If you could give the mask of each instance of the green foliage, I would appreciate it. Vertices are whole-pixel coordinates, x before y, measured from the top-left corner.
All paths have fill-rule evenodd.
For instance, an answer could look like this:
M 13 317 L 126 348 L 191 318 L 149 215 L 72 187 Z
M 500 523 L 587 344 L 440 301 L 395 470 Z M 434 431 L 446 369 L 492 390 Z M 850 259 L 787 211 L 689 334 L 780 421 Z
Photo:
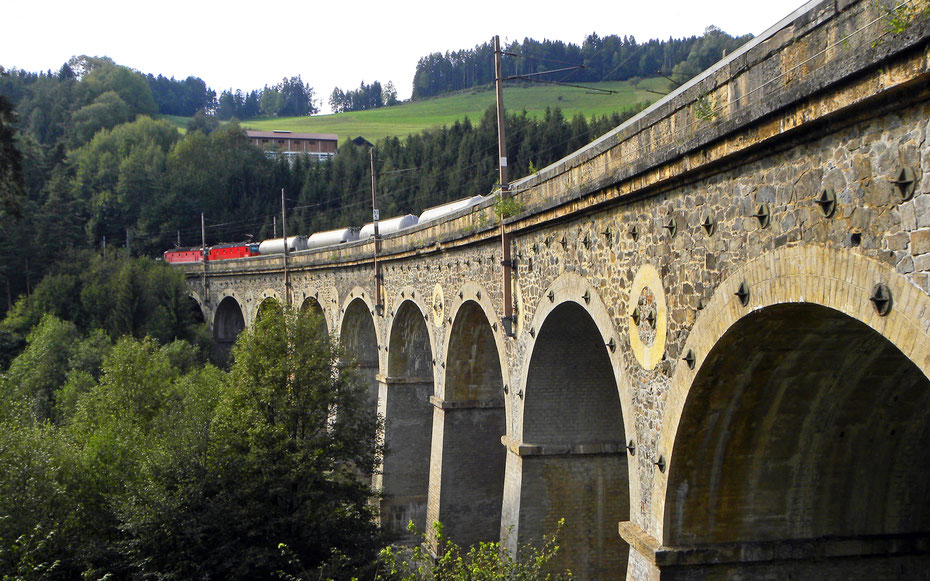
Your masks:
M 74 112 L 72 116 L 72 130 L 71 143 L 75 146 L 79 146 L 90 141 L 98 132 L 104 129 L 111 129 L 116 126 L 130 121 L 135 117 L 134 113 L 126 102 L 121 99 L 115 91 L 108 91 L 95 98 L 93 102 Z
M 695 74 L 705 69 L 722 57 L 724 51 L 731 52 L 750 39 L 749 35 L 733 38 L 712 25 L 703 36 L 660 41 L 654 39 L 640 45 L 633 37 L 589 35 L 580 46 L 559 41 L 525 39 L 521 42 L 513 42 L 504 48 L 505 53 L 518 54 L 524 58 L 505 58 L 502 62 L 502 73 L 504 77 L 533 74 L 570 65 L 581 65 L 583 69 L 573 72 L 571 81 L 588 83 L 606 80 L 626 80 L 637 77 L 654 75 L 656 71 L 676 67 L 678 73 L 686 68 Z M 419 60 L 414 76 L 413 99 L 421 99 L 448 92 L 489 85 L 494 82 L 493 49 L 491 42 L 486 42 L 471 49 L 431 54 Z M 680 62 L 686 66 L 677 67 Z
M 57 431 L 48 425 L 23 423 L 8 418 L 0 411 L 0 512 L 0 574 L 2 579 L 46 579 L 67 578 L 67 567 L 63 562 L 69 559 L 67 535 L 62 536 L 61 531 L 69 527 L 69 514 L 73 508 L 67 486 L 74 467 L 74 450 L 65 439 L 55 437 Z
M 22 155 L 16 145 L 14 128 L 15 118 L 12 104 L 4 95 L 0 94 L 0 218 L 5 214 L 19 215 L 21 210 L 21 199 L 25 192 L 22 169 Z M 7 73 L 0 66 L 0 78 Z
M 271 87 L 266 86 L 261 94 L 260 103 L 262 112 L 272 117 L 285 116 L 307 116 L 318 112 L 314 99 L 314 90 L 308 84 L 304 83 L 299 75 L 297 77 L 285 78 L 279 83 Z
M 709 121 L 717 117 L 719 113 L 716 97 L 715 98 L 705 93 L 700 95 L 692 106 L 692 114 L 698 119 L 702 121 Z
M 20 299 L 0 324 L 0 338 L 6 337 L 8 346 L 3 356 L 11 360 L 19 351 L 21 344 L 15 338 L 26 337 L 45 315 L 50 315 L 65 320 L 81 334 L 90 334 L 87 340 L 93 346 L 85 349 L 85 343 L 63 342 L 60 348 L 66 360 L 71 349 L 77 350 L 71 367 L 92 373 L 105 352 L 103 334 L 105 330 L 111 339 L 127 334 L 137 337 L 150 336 L 164 344 L 178 338 L 193 341 L 205 352 L 209 350 L 209 344 L 204 344 L 200 311 L 187 295 L 187 289 L 181 273 L 165 264 L 147 259 L 104 258 L 89 252 L 74 252 L 55 267 L 55 271 L 41 282 L 30 297 Z
M 199 110 L 189 121 L 186 126 L 186 130 L 189 134 L 195 131 L 200 131 L 205 134 L 208 135 L 220 127 L 220 121 L 214 116 L 208 115 L 202 110 Z
M 363 81 L 358 89 L 345 91 L 336 87 L 328 100 L 333 113 L 368 110 L 398 104 L 396 89 L 390 81 L 383 88 L 380 82 L 376 81 L 369 85 Z
M 930 14 L 930 3 L 925 0 L 918 0 L 903 3 L 874 1 L 873 6 L 884 15 L 884 34 L 872 42 L 873 48 L 882 44 L 884 35 L 890 34 L 895 35 L 901 34 L 907 30 L 913 22 L 920 18 L 926 19 Z
M 424 549 L 430 541 L 424 538 L 424 544 L 410 549 L 385 548 L 381 552 L 381 563 L 378 579 L 397 581 L 479 581 L 527 581 L 572 579 L 570 571 L 556 571 L 553 561 L 559 550 L 557 540 L 559 531 L 564 524 L 564 519 L 559 521 L 558 530 L 543 538 L 541 546 L 526 545 L 519 549 L 520 556 L 518 560 L 497 542 L 480 543 L 466 549 L 458 546 L 444 535 L 441 523 L 434 523 L 435 557 Z M 411 522 L 408 528 L 416 534 L 416 529 Z
M 123 334 L 111 347 L 109 336 L 98 329 L 79 339 L 75 325 L 47 314 L 28 336 L 29 345 L 2 378 L 0 394 L 0 571 L 14 571 L 19 578 L 133 577 L 254 579 L 272 577 L 276 571 L 292 571 L 298 562 L 312 569 L 322 567 L 341 578 L 373 567 L 383 540 L 373 518 L 368 478 L 378 461 L 378 420 L 368 407 L 366 392 L 350 370 L 335 370 L 341 355 L 313 314 L 298 315 L 270 308 L 254 327 L 244 332 L 236 348 L 236 363 L 228 374 L 210 365 L 202 365 L 193 346 L 183 340 L 164 344 Z M 279 542 L 294 548 L 291 558 L 281 557 Z M 44 416 L 36 411 L 35 400 L 43 404 Z
M 88 145 L 75 152 L 73 157 L 76 173 L 72 188 L 74 197 L 84 201 L 90 210 L 91 215 L 86 227 L 87 234 L 93 240 L 98 240 L 107 233 L 121 235 L 109 229 L 113 223 L 131 225 L 144 221 L 167 193 L 168 187 L 165 171 L 168 152 L 179 138 L 177 131 L 168 123 L 144 117 L 134 122 L 118 126 L 112 130 L 99 132 Z M 136 234 L 144 234 L 146 229 Z
M 158 77 L 148 74 L 146 78 L 154 99 L 158 107 L 158 112 L 165 115 L 191 116 L 200 111 L 211 109 L 215 106 L 216 92 L 207 87 L 204 81 L 197 77 L 190 76 L 182 81 L 158 75 Z
M 54 542 L 55 530 L 46 532 L 41 525 L 36 525 L 32 530 L 9 543 L 0 538 L 0 564 L 5 564 L 4 571 L 0 577 L 1 581 L 19 581 L 47 579 L 54 576 L 61 563 L 57 560 L 51 562 L 45 561 L 47 550 Z
M 522 203 L 513 196 L 504 197 L 501 193 L 498 193 L 495 199 L 494 208 L 494 212 L 499 220 L 507 219 L 520 213 L 523 209 Z
M 79 337 L 74 324 L 59 319 L 52 315 L 44 315 L 40 322 L 27 336 L 27 346 L 24 352 L 14 359 L 6 373 L 0 379 L 0 396 L 5 401 L 17 401 L 30 410 L 39 421 L 53 418 L 54 394 L 64 382 L 69 369 L 70 350 Z
M 158 110 L 145 77 L 140 73 L 123 66 L 116 65 L 111 62 L 102 63 L 93 67 L 81 80 L 78 93 L 84 102 L 92 102 L 105 93 L 113 90 L 119 97 L 134 113 L 142 115 L 154 115 Z
M 247 483 L 235 493 L 249 495 L 253 500 L 249 505 L 237 503 L 230 507 L 238 536 L 251 535 L 284 543 L 293 548 L 307 566 L 315 566 L 328 559 L 332 548 L 350 549 L 357 568 L 372 560 L 379 542 L 369 503 L 371 493 L 358 474 L 372 474 L 381 453 L 376 440 L 380 422 L 367 406 L 367 395 L 349 368 L 333 373 L 339 353 L 329 336 L 319 332 L 318 314 L 308 313 L 300 315 L 270 308 L 252 329 L 245 331 L 234 349 L 235 364 L 230 373 L 230 390 L 220 403 L 215 424 L 222 446 L 219 451 L 236 482 Z M 271 572 L 279 560 L 277 544 L 252 548 L 250 564 L 242 564 L 242 573 Z

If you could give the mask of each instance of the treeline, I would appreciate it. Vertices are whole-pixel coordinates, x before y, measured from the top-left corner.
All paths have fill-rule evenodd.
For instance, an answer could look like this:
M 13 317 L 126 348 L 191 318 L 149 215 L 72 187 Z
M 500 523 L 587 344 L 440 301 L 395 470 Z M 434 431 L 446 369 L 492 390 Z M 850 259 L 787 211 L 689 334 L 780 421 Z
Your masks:
M 502 61 L 502 74 L 506 77 L 535 73 L 573 66 L 581 66 L 585 68 L 549 78 L 569 82 L 623 81 L 636 77 L 650 77 L 660 73 L 672 76 L 676 82 L 683 83 L 750 39 L 751 35 L 733 37 L 711 25 L 702 36 L 661 41 L 654 39 L 639 44 L 633 36 L 601 36 L 590 34 L 581 45 L 559 41 L 525 39 L 521 42 L 514 41 L 502 50 L 521 56 L 515 57 L 505 56 Z M 472 49 L 434 53 L 420 59 L 415 72 L 412 95 L 415 100 L 487 84 L 494 83 L 493 47 L 490 41 Z
M 161 75 L 155 76 L 148 74 L 146 78 L 160 114 L 190 117 L 194 115 L 199 111 L 211 111 L 215 108 L 216 100 L 216 93 L 206 85 L 204 81 L 197 77 L 190 76 L 183 80 L 176 80 L 172 77 L 168 78 Z
M 392 106 L 398 104 L 397 92 L 392 82 L 388 81 L 383 87 L 380 82 L 376 81 L 369 85 L 362 81 L 358 89 L 344 91 L 337 86 L 328 100 L 333 113 L 357 111 L 379 108 L 385 106 Z
M 241 120 L 254 118 L 262 115 L 279 117 L 302 116 L 312 115 L 318 112 L 314 90 L 310 85 L 302 81 L 300 75 L 284 79 L 279 83 L 270 87 L 266 85 L 263 90 L 244 93 L 240 90 L 228 90 L 221 93 L 216 105 L 216 116 L 220 119 L 225 120 L 236 118 Z

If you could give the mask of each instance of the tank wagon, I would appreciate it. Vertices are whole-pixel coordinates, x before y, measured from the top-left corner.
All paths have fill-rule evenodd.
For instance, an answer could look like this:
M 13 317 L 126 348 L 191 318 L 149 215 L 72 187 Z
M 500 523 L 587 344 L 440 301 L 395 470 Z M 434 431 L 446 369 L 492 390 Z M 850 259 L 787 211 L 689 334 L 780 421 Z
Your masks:
M 260 242 L 247 242 L 215 245 L 208 247 L 175 248 L 164 252 L 165 261 L 171 263 L 202 262 L 205 256 L 208 261 L 225 260 L 284 253 L 285 243 L 289 252 L 328 247 L 371 238 L 374 234 L 374 223 L 371 222 L 360 227 L 349 227 L 313 233 L 309 236 L 298 235 L 281 238 L 268 239 Z M 392 234 L 417 225 L 437 220 L 464 209 L 473 207 L 488 198 L 479 195 L 447 203 L 427 209 L 419 216 L 408 214 L 378 221 L 379 236 Z

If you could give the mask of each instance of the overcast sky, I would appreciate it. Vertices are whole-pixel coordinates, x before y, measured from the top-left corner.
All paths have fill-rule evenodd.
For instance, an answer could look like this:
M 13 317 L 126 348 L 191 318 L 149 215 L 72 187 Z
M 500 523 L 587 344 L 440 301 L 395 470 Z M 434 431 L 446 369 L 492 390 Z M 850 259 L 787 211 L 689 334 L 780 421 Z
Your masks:
M 383 2 L 323 0 L 299 2 L 236 2 L 164 0 L 160 2 L 89 0 L 81 2 L 23 0 L 7 2 L 3 10 L 4 27 L 0 39 L 0 66 L 35 71 L 57 69 L 73 55 L 110 56 L 115 62 L 152 74 L 178 77 L 197 76 L 218 92 L 228 88 L 257 89 L 299 75 L 314 88 L 323 105 L 334 87 L 357 88 L 360 82 L 393 81 L 401 98 L 409 98 L 417 59 L 432 52 L 472 48 L 497 34 L 507 40 L 550 39 L 580 44 L 588 33 L 634 35 L 637 41 L 702 34 L 706 27 L 713 24 L 731 34 L 760 33 L 805 3 L 801 0 L 711 0 L 704 2 L 693 0 L 589 0 L 581 2 L 474 0 L 464 2 L 406 1 Z

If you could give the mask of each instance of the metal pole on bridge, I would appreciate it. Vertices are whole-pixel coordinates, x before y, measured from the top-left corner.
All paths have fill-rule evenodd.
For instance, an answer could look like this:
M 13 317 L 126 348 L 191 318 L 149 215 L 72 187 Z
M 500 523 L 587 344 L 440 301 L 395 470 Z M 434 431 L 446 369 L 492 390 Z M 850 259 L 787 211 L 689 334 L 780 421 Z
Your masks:
M 499 36 L 495 35 L 493 40 L 498 133 L 500 200 L 502 201 L 509 188 L 505 127 L 505 112 L 502 93 L 502 85 L 503 81 L 501 60 L 502 54 Z M 501 264 L 503 268 L 502 277 L 504 312 L 502 319 L 503 326 L 507 336 L 514 338 L 516 334 L 512 300 L 512 278 L 513 262 L 511 258 L 509 235 L 506 231 L 503 214 L 500 218 L 500 227 L 502 254 Z
M 373 148 L 369 150 L 370 154 L 371 180 L 372 202 L 373 233 L 374 241 L 374 262 L 375 294 L 375 307 L 379 315 L 383 314 L 384 308 L 382 298 L 382 281 L 383 275 L 381 274 L 380 265 L 378 261 L 380 247 L 379 222 L 379 213 L 376 196 L 377 188 L 377 176 L 375 166 L 374 151 Z
M 283 264 L 283 268 L 285 291 L 285 301 L 287 306 L 291 306 L 291 299 L 290 284 L 288 270 L 288 247 L 286 229 L 286 216 L 285 193 L 284 187 L 281 191 L 282 230 L 282 233 L 284 245 Z
M 207 254 L 205 242 L 205 217 L 203 212 L 201 212 L 201 227 L 202 239 L 201 250 L 202 272 L 202 281 L 204 301 L 209 301 L 209 296 L 207 290 Z

